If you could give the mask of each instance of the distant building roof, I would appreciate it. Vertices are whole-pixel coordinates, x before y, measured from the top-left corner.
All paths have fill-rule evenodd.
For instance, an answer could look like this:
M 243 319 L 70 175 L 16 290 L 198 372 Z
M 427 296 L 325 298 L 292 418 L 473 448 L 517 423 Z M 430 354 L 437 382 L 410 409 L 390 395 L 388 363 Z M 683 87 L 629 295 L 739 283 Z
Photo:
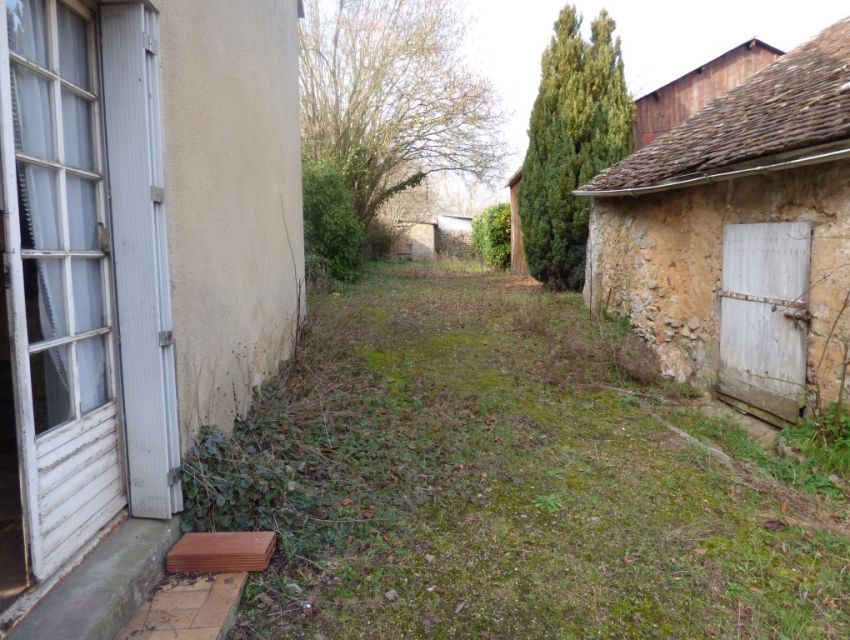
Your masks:
M 440 216 L 467 220 L 471 220 L 475 217 L 471 214 L 464 213 L 452 214 L 446 213 L 442 213 L 438 215 Z
M 505 187 L 512 187 L 522 178 L 523 170 L 521 166 L 509 179 Z
M 782 152 L 797 150 L 850 138 L 850 18 L 845 18 L 758 72 L 745 82 L 707 106 L 687 121 L 625 159 L 600 173 L 576 192 L 582 195 L 591 195 L 650 186 L 700 175 L 739 163 Z

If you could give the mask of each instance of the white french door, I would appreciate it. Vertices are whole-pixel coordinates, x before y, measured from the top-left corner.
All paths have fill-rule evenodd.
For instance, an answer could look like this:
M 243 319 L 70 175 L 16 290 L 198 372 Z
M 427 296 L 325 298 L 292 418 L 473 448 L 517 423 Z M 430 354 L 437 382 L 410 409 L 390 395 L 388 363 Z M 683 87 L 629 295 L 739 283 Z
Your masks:
M 15 367 L 18 426 L 25 491 L 25 518 L 31 574 L 41 580 L 73 554 L 126 505 L 126 491 L 119 435 L 114 320 L 109 239 L 95 18 L 88 6 L 76 0 L 6 0 L 5 22 L 9 40 L 1 46 L 2 158 L 10 316 Z

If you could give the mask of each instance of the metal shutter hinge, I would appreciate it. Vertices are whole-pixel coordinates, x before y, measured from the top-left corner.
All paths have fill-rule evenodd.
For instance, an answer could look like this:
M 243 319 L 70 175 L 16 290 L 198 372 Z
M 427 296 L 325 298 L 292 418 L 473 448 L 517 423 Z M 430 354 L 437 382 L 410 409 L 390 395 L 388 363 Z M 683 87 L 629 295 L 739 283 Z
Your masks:
M 157 55 L 157 48 L 158 42 L 151 35 L 147 33 L 143 33 L 143 41 L 145 50 L 153 55 Z
M 151 186 L 151 198 L 154 203 L 161 204 L 165 203 L 165 187 Z
M 173 346 L 174 342 L 173 332 L 169 330 L 170 331 L 163 331 L 159 333 L 159 341 L 160 347 L 164 347 Z
M 181 481 L 182 473 L 182 468 L 179 466 L 173 468 L 168 471 L 167 476 L 167 481 L 169 486 L 173 486 Z
M 11 289 L 11 273 L 9 265 L 7 259 L 7 255 L 5 252 L 3 255 L 2 272 L 3 282 L 3 286 L 7 289 Z

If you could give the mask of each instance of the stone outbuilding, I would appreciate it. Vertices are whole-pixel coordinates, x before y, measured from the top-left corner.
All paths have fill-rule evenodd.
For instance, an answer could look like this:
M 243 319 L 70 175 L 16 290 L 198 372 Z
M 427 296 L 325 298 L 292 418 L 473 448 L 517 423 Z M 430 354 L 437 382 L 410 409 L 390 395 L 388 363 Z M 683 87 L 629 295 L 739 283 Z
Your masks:
M 436 216 L 437 234 L 436 249 L 440 255 L 461 258 L 473 258 L 473 252 L 471 243 L 473 215 L 465 213 L 445 213 Z
M 399 224 L 398 234 L 393 243 L 390 253 L 392 257 L 408 259 L 414 261 L 423 261 L 434 260 L 436 256 L 436 222 L 404 222 Z
M 796 422 L 804 411 L 816 410 L 835 400 L 845 375 L 850 327 L 850 49 L 850 19 L 843 20 L 782 57 L 672 131 L 603 172 L 575 192 L 593 198 L 584 297 L 591 309 L 628 317 L 633 328 L 657 351 L 663 373 L 680 381 L 691 381 L 714 389 L 725 400 L 776 423 Z

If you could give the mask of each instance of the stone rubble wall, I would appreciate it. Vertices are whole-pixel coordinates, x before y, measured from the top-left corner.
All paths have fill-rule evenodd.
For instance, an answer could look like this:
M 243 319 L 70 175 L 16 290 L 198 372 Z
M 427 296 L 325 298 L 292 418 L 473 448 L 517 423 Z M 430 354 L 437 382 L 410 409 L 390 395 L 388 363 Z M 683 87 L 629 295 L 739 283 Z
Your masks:
M 473 253 L 471 243 L 471 232 L 447 230 L 437 228 L 437 252 L 442 255 L 452 256 L 460 258 L 473 258 Z
M 690 381 L 706 388 L 714 384 L 719 364 L 720 304 L 717 294 L 721 287 L 723 231 L 725 224 L 804 220 L 812 222 L 813 234 L 809 305 L 813 317 L 808 338 L 808 380 L 810 405 L 824 405 L 836 398 L 842 369 L 842 346 L 837 338 L 850 337 L 850 309 L 835 323 L 850 288 L 850 160 L 637 197 L 595 199 L 590 225 L 585 293 L 586 305 L 629 319 L 632 326 L 658 353 L 663 374 L 681 382 Z

